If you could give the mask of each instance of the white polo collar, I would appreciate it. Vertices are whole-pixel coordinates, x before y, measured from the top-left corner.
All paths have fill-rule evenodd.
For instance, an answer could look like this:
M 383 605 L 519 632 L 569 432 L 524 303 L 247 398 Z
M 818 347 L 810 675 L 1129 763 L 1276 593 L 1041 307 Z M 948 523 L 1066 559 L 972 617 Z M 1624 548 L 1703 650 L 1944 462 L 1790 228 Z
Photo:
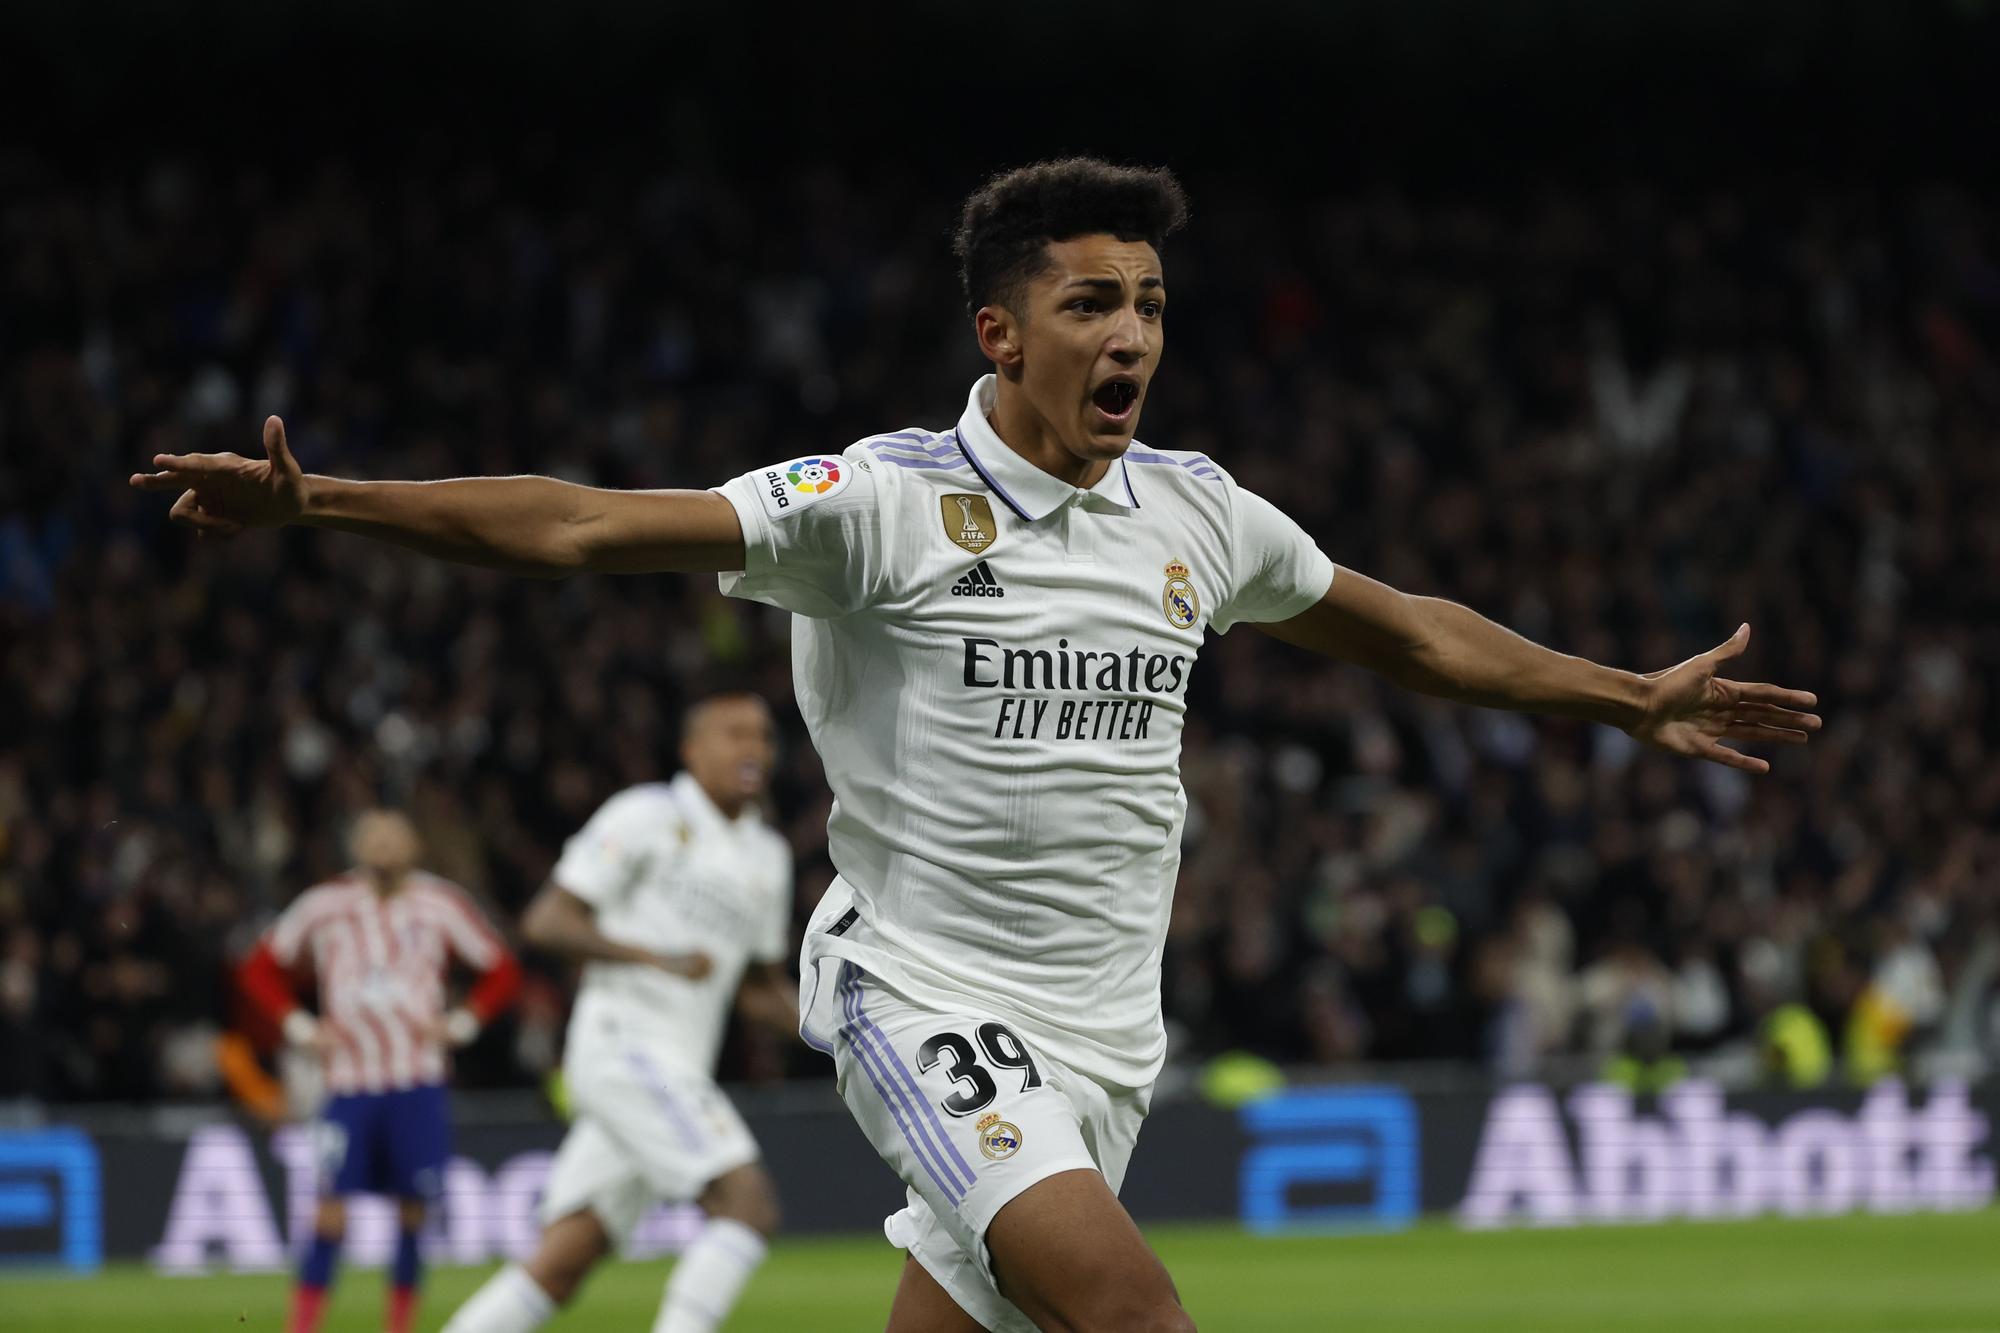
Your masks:
M 737 817 L 732 819 L 719 808 L 690 772 L 683 770 L 668 783 L 676 805 L 689 820 L 699 826 L 712 828 L 739 829 L 758 820 L 755 802 L 747 803 Z
M 1123 509 L 1139 508 L 1124 457 L 1115 460 L 1097 484 L 1085 491 L 1043 471 L 1002 441 L 987 419 L 997 395 L 997 377 L 990 373 L 975 382 L 957 429 L 959 446 L 988 489 L 1024 521 L 1036 522 L 1084 493 Z

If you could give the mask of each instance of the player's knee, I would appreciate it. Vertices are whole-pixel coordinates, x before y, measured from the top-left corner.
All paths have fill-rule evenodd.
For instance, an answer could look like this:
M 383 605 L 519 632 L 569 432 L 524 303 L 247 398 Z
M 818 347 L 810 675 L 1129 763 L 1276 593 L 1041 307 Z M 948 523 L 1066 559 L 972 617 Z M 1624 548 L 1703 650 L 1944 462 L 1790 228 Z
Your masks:
M 1094 1282 L 1087 1289 L 1071 1293 L 1073 1298 L 1048 1301 L 1040 1313 L 1044 1325 L 1068 1333 L 1194 1333 L 1195 1326 L 1169 1284 L 1135 1280 L 1121 1281 Z
M 530 1278 L 559 1306 L 568 1305 L 596 1263 L 611 1250 L 611 1241 L 601 1222 L 592 1212 L 584 1211 L 561 1219 L 545 1229 L 536 1253 L 524 1267 Z
M 320 1199 L 315 1211 L 314 1234 L 322 1240 L 337 1241 L 343 1240 L 346 1220 L 344 1202 L 337 1198 Z
M 765 1172 L 753 1166 L 733 1171 L 713 1182 L 702 1198 L 702 1204 L 709 1217 L 730 1219 L 750 1228 L 768 1239 L 776 1234 L 781 1224 L 781 1209 L 774 1184 Z
M 406 1199 L 399 1202 L 398 1217 L 400 1228 L 405 1231 L 420 1231 L 424 1226 L 427 1215 L 427 1205 L 421 1200 Z
M 1196 1333 L 1196 1325 L 1181 1306 L 1170 1298 L 1164 1300 L 1143 1298 L 1123 1300 L 1114 1297 L 1101 1308 L 1094 1310 L 1085 1318 L 1072 1324 L 1075 1333 Z
M 572 1261 L 537 1267 L 529 1275 L 557 1307 L 567 1306 L 575 1297 L 591 1267 L 589 1261 Z
M 729 1207 L 711 1214 L 730 1218 L 751 1229 L 768 1239 L 776 1235 L 781 1223 L 781 1209 L 774 1190 L 766 1186 L 760 1189 L 751 1188 L 732 1196 Z

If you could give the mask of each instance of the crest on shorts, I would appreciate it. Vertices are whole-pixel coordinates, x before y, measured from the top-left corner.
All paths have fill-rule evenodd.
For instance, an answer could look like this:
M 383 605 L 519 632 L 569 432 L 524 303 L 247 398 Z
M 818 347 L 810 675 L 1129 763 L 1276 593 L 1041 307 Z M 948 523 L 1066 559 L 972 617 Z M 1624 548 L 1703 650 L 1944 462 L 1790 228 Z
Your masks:
M 997 539 L 997 529 L 989 501 L 983 496 L 967 494 L 945 494 L 940 500 L 941 514 L 946 535 L 953 543 L 969 553 L 978 554 L 988 549 Z
M 1014 1155 L 1021 1148 L 1022 1136 L 1017 1126 L 1000 1118 L 997 1113 L 989 1113 L 976 1123 L 980 1152 L 990 1160 L 1004 1160 Z
M 1180 560 L 1172 560 L 1165 567 L 1165 583 L 1162 600 L 1163 611 L 1168 622 L 1177 628 L 1186 629 L 1193 627 L 1199 617 L 1200 603 L 1188 567 Z

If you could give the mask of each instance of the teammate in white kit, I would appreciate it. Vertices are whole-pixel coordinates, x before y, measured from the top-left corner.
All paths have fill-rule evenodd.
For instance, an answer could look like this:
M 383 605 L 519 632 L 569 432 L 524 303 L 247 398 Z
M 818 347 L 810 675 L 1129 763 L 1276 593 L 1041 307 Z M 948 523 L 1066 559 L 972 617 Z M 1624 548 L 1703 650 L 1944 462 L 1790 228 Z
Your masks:
M 1669 751 L 1760 773 L 1769 765 L 1721 742 L 1803 743 L 1819 724 L 1811 694 L 1717 678 L 1748 643 L 1747 625 L 1717 649 L 1646 677 L 1544 650 L 1456 604 L 1406 595 L 1332 563 L 1297 526 L 1203 455 L 1147 448 L 1132 438 L 1163 347 L 1166 288 L 1160 248 L 1186 211 L 1172 175 L 1074 158 L 997 176 L 967 201 L 956 245 L 977 343 L 993 366 L 950 431 L 903 430 L 754 471 L 714 492 L 613 493 L 535 477 L 362 484 L 301 475 L 275 417 L 265 423 L 266 462 L 229 455 L 162 457 L 134 485 L 180 492 L 173 514 L 208 535 L 294 521 L 368 534 L 447 558 L 527 573 L 721 571 L 726 591 L 794 610 L 795 691 L 837 798 L 828 831 L 838 879 L 810 924 L 802 955 L 803 1035 L 834 1056 L 842 1097 L 910 1194 L 887 1230 L 908 1252 L 890 1331 L 1192 1329 L 1167 1275 L 1115 1197 L 1164 1052 L 1158 976 L 1185 808 L 1177 764 L 1187 685 L 1204 633 L 1247 621 L 1280 638 L 1448 700 L 1594 719 Z
M 753 694 L 711 696 L 688 711 L 683 728 L 683 772 L 670 782 L 633 787 L 610 799 L 568 843 L 545 888 L 522 918 L 529 943 L 586 962 L 565 1045 L 565 1074 L 576 1119 L 551 1168 L 540 1208 L 544 1229 L 536 1255 L 523 1267 L 504 1267 L 454 1316 L 445 1333 L 530 1333 L 570 1300 L 592 1266 L 622 1243 L 656 1200 L 698 1200 L 708 1220 L 672 1272 L 654 1333 L 705 1333 L 719 1327 L 759 1263 L 779 1218 L 775 1192 L 752 1135 L 711 1078 L 732 1007 L 788 1033 L 798 1028 L 795 993 L 783 962 L 790 931 L 792 869 L 789 848 L 757 811 L 776 753 L 770 710 Z

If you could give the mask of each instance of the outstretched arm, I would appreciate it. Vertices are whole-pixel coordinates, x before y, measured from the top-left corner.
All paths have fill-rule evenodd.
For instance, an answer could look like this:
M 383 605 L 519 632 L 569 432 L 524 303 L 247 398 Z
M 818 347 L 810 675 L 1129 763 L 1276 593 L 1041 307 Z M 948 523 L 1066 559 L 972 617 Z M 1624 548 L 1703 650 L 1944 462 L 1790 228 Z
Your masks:
M 153 460 L 156 472 L 135 474 L 130 483 L 139 489 L 180 492 L 171 515 L 206 536 L 231 537 L 244 529 L 297 523 L 352 532 L 392 542 L 437 557 L 536 577 L 560 577 L 571 573 L 718 572 L 744 568 L 742 525 L 728 501 L 708 491 L 620 491 L 581 486 L 544 477 L 524 476 L 417 482 L 357 482 L 303 474 L 286 443 L 283 422 L 273 415 L 263 425 L 264 461 L 228 454 L 158 455 Z
M 1756 773 L 1768 772 L 1767 760 L 1740 753 L 1721 742 L 1802 744 L 1821 726 L 1813 693 L 1719 678 L 1718 667 L 1746 650 L 1750 633 L 1747 623 L 1720 646 L 1665 671 L 1639 676 L 1545 649 L 1455 603 L 1408 595 L 1343 567 L 1321 600 L 1289 620 L 1258 626 L 1274 637 L 1369 669 L 1406 688 L 1463 703 L 1575 717 L 1615 726 L 1658 748 Z

